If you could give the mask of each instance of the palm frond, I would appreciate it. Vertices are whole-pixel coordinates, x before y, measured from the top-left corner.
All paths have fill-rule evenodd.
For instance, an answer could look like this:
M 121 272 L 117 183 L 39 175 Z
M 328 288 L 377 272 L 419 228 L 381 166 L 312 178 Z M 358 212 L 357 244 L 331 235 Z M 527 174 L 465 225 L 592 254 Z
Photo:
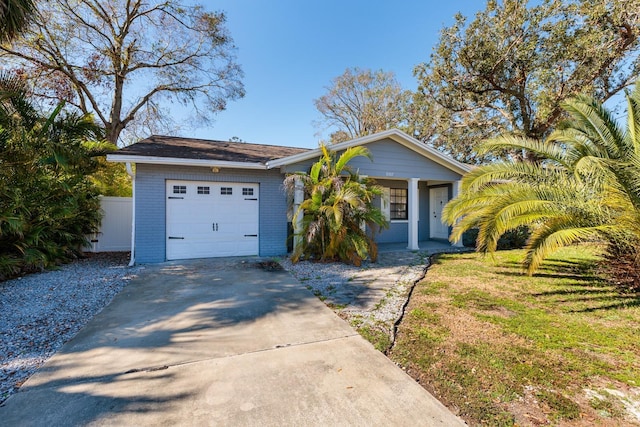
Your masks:
M 356 157 L 365 157 L 371 160 L 373 159 L 369 151 L 365 148 L 367 147 L 359 146 L 348 148 L 345 152 L 341 154 L 335 164 L 335 170 L 338 175 L 345 171 L 347 167 L 348 163 Z
M 612 113 L 607 110 L 601 103 L 591 97 L 581 95 L 563 103 L 563 108 L 571 115 L 572 119 L 571 125 L 573 129 L 578 130 L 587 135 L 592 142 L 605 149 L 602 155 L 618 159 L 623 158 L 627 150 L 624 140 L 624 134 L 619 128 L 616 120 Z
M 570 216 L 565 216 L 556 218 L 552 221 L 548 221 L 544 225 L 539 227 L 532 234 L 530 238 L 524 262 L 524 266 L 528 274 L 531 275 L 537 270 L 544 259 L 560 248 L 566 246 L 582 241 L 593 239 L 605 234 L 616 226 L 609 225 L 580 226 L 580 224 L 576 224 L 575 219 Z
M 347 262 L 358 264 L 371 253 L 372 260 L 378 252 L 373 241 L 360 226 L 366 223 L 372 231 L 376 225 L 379 229 L 389 226 L 386 219 L 380 210 L 373 206 L 372 201 L 383 192 L 372 179 L 360 179 L 357 173 L 349 169 L 348 162 L 358 156 L 370 157 L 369 151 L 362 147 L 347 149 L 340 157 L 326 147 L 322 146 L 322 156 L 312 166 L 308 174 L 288 175 L 282 185 L 291 195 L 295 189 L 296 181 L 303 182 L 305 189 L 305 199 L 298 207 L 293 216 L 293 223 L 297 225 L 302 215 L 302 229 L 295 231 L 296 235 L 304 237 L 303 241 L 297 246 L 291 259 L 295 262 L 304 257 L 323 260 L 332 260 L 337 258 Z
M 453 228 L 451 240 L 461 239 L 463 233 L 472 228 L 478 228 L 478 249 L 487 252 L 495 251 L 500 235 L 525 224 L 532 230 L 524 264 L 530 274 L 538 268 L 543 259 L 560 247 L 587 239 L 604 239 L 614 246 L 625 241 L 640 242 L 640 82 L 631 95 L 627 94 L 628 117 L 626 131 L 622 130 L 612 113 L 601 104 L 589 97 L 579 96 L 562 104 L 572 119 L 565 122 L 543 142 L 533 141 L 513 136 L 502 137 L 487 141 L 482 150 L 512 149 L 525 150 L 537 154 L 536 163 L 518 160 L 481 166 L 468 173 L 462 180 L 461 193 L 444 207 L 443 217 Z
M 477 153 L 481 155 L 491 152 L 495 152 L 504 149 L 515 149 L 527 151 L 549 160 L 553 160 L 565 166 L 568 164 L 567 153 L 567 148 L 551 140 L 541 141 L 524 137 L 512 135 L 502 135 L 502 136 L 484 141 L 477 150 Z

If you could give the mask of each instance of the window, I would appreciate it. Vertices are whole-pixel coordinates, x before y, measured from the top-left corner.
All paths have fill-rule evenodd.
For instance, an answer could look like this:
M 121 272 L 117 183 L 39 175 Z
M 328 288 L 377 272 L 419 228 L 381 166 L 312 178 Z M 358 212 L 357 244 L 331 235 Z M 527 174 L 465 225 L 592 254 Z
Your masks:
M 174 185 L 173 188 L 173 194 L 186 194 L 187 192 L 187 187 L 184 185 Z
M 242 195 L 247 196 L 253 196 L 254 194 L 254 189 L 252 188 L 243 188 L 242 191 Z
M 220 195 L 232 195 L 232 187 L 221 187 Z
M 210 187 L 206 186 L 198 186 L 197 189 L 197 194 L 206 195 L 210 194 Z
M 390 220 L 408 220 L 408 190 L 399 188 L 391 188 L 389 193 L 390 211 Z

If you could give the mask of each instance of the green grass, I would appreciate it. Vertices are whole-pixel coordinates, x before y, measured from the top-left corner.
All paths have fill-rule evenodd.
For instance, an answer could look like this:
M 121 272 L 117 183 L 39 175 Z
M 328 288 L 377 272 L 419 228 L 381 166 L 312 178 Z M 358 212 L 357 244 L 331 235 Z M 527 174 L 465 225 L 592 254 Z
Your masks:
M 552 424 L 558 422 L 581 425 L 581 414 L 587 414 L 594 419 L 614 418 L 623 423 L 629 421 L 615 398 L 597 389 L 640 387 L 640 339 L 637 326 L 640 322 L 640 297 L 634 294 L 623 294 L 599 277 L 597 267 L 597 247 L 579 246 L 561 250 L 532 277 L 523 275 L 520 267 L 523 251 L 500 251 L 491 257 L 477 254 L 451 254 L 438 256 L 423 282 L 417 285 L 403 321 L 391 357 L 404 366 L 424 384 L 471 424 L 503 425 L 524 424 L 531 421 L 517 418 L 528 411 Z M 584 396 L 584 389 L 594 389 L 606 399 L 589 399 Z M 519 412 L 513 408 L 530 405 Z
M 362 326 L 357 328 L 357 332 L 364 338 L 368 341 L 371 342 L 376 349 L 381 352 L 386 352 L 389 348 L 391 344 L 391 340 L 389 336 L 386 332 L 376 329 L 370 326 Z

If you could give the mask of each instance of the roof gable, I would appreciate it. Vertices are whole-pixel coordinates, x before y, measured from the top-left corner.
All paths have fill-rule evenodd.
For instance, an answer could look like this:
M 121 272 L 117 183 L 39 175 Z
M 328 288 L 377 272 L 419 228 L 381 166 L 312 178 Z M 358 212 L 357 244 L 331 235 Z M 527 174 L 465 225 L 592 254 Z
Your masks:
M 411 137 L 405 133 L 397 129 L 389 130 L 328 146 L 333 151 L 342 151 L 354 146 L 365 146 L 370 143 L 389 139 L 404 146 L 420 155 L 433 161 L 459 174 L 465 174 L 471 170 L 470 166 L 457 161 L 433 148 Z M 284 166 L 306 161 L 320 157 L 322 153 L 320 148 L 311 150 L 268 162 L 268 168 Z

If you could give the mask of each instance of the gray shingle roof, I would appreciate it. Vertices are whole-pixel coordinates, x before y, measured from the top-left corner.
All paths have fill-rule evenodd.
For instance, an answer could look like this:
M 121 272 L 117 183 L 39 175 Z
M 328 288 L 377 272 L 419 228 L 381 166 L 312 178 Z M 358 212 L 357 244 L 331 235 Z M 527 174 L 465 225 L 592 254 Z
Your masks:
M 309 149 L 236 142 L 221 141 L 179 137 L 154 135 L 122 149 L 112 154 L 118 155 L 141 156 L 172 158 L 226 161 L 233 162 L 262 163 L 309 151 Z

